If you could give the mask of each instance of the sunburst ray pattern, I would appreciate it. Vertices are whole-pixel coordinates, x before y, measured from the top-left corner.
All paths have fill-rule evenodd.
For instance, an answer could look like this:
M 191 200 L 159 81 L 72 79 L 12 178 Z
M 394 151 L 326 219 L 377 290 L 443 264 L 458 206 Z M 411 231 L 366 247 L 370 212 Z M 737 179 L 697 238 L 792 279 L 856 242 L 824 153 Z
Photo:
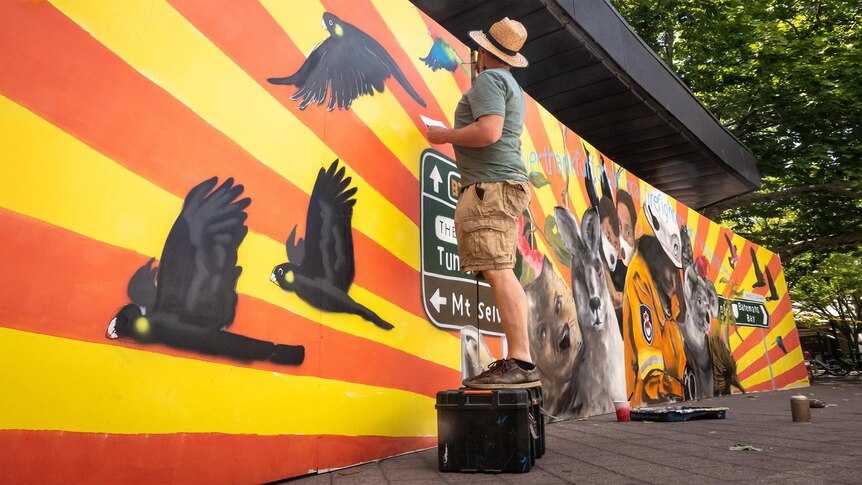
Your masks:
M 0 257 L 0 381 L 0 441 L 8 451 L 0 463 L 12 482 L 68 481 L 178 483 L 267 482 L 435 446 L 435 392 L 460 386 L 462 350 L 458 333 L 437 327 L 428 319 L 422 293 L 420 158 L 428 148 L 422 116 L 450 125 L 459 96 L 470 87 L 469 66 L 433 70 L 425 61 L 435 41 L 450 46 L 462 63 L 470 60 L 469 48 L 405 0 L 212 0 L 114 2 L 51 0 L 0 3 L 0 227 L 4 235 Z M 228 324 L 203 337 L 230 335 L 237 340 L 303 346 L 302 363 L 244 359 L 224 348 L 179 346 L 171 330 L 194 328 L 194 315 L 170 314 L 167 323 L 131 296 L 130 277 L 151 260 L 177 273 L 178 264 L 200 276 L 202 259 L 169 253 L 193 187 L 213 177 L 233 181 L 250 201 L 231 224 L 242 229 L 233 254 L 207 254 L 207 261 L 233 261 L 239 267 Z M 770 390 L 805 385 L 805 372 L 779 257 L 668 198 L 680 224 L 690 228 L 694 259 L 704 259 L 704 275 L 721 298 L 753 300 L 768 310 L 768 326 L 729 325 L 726 341 L 746 390 Z M 590 206 L 587 173 L 601 196 L 601 175 L 614 194 L 627 192 L 639 214 L 653 188 L 612 162 L 529 98 L 521 148 L 532 186 L 532 242 L 569 286 L 573 280 L 572 261 L 554 221 L 554 207 L 565 207 L 580 219 Z M 352 304 L 341 308 L 310 292 L 284 291 L 292 282 L 273 285 L 274 267 L 300 268 L 302 260 L 322 257 L 302 241 L 329 241 L 331 235 L 351 244 L 325 247 L 343 269 L 338 293 Z M 352 60 L 316 76 L 327 81 L 310 103 L 297 98 L 298 86 L 267 81 L 297 73 L 310 59 L 323 56 L 323 45 L 342 56 L 362 47 L 381 60 L 373 74 Z M 132 333 L 109 338 L 124 305 L 139 306 Z M 308 212 L 342 197 L 338 227 L 319 227 L 326 218 Z M 321 175 L 329 166 L 339 170 L 336 193 L 323 194 Z M 75 449 L 65 460 L 45 456 L 43 449 Z M 497 356 L 505 345 L 493 335 L 486 343 Z M 433 147 L 441 157 L 454 158 L 451 146 Z M 222 285 L 212 274 L 194 288 Z M 316 103 L 326 95 L 350 103 Z M 158 268 L 148 283 L 159 290 Z M 324 29 L 322 18 L 344 22 Z M 769 284 L 756 285 L 762 272 Z

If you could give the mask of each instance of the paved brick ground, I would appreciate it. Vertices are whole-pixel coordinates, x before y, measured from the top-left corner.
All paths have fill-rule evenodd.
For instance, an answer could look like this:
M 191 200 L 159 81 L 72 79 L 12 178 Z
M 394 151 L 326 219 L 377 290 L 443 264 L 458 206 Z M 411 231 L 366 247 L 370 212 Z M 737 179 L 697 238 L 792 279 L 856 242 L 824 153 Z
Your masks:
M 701 401 L 697 405 L 729 407 L 726 419 L 662 423 L 631 422 L 617 423 L 613 414 L 546 425 L 547 452 L 527 474 L 479 474 L 439 473 L 436 448 L 318 475 L 288 480 L 299 485 L 362 484 L 444 484 L 448 483 L 577 484 L 625 484 L 634 483 L 667 484 L 774 483 L 779 484 L 862 483 L 862 377 L 825 378 L 809 388 L 714 398 Z M 792 423 L 789 397 L 799 392 L 835 406 L 812 410 L 811 423 Z M 751 445 L 763 451 L 730 451 L 730 447 L 737 444 Z

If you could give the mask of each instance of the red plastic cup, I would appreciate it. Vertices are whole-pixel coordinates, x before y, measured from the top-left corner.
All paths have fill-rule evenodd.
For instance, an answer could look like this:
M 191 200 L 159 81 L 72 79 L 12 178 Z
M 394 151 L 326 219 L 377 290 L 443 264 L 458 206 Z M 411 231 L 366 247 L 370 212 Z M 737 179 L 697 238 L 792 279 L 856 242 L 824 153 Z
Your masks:
M 628 401 L 614 401 L 616 415 L 618 422 L 630 422 L 630 406 Z

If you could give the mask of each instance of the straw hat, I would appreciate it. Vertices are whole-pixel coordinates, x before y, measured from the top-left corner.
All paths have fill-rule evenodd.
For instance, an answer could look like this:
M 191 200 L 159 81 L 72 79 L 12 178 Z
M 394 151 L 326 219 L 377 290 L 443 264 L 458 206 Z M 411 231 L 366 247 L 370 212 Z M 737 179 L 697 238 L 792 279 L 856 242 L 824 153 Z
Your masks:
M 527 30 L 521 23 L 510 19 L 507 17 L 492 25 L 488 31 L 488 35 L 481 31 L 469 31 L 470 37 L 482 47 L 513 67 L 526 67 L 528 63 L 527 59 L 518 52 L 524 44 L 527 38 Z

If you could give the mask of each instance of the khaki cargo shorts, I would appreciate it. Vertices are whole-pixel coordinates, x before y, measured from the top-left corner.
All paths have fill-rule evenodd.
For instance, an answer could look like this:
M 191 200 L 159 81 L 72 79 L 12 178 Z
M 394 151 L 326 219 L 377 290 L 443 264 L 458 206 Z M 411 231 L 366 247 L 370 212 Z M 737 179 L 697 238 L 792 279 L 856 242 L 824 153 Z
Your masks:
M 477 273 L 483 270 L 514 268 L 516 252 L 518 218 L 529 204 L 531 196 L 527 182 L 515 181 L 485 182 L 473 184 L 466 187 L 460 197 L 455 212 L 455 227 L 461 271 Z

